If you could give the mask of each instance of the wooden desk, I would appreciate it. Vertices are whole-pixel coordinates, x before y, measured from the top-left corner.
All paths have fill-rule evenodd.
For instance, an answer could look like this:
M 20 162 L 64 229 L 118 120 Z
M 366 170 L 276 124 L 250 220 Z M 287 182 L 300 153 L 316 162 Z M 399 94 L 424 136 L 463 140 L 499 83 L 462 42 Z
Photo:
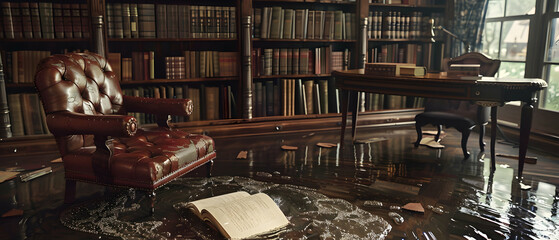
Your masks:
M 441 74 L 429 74 L 420 77 L 408 76 L 379 76 L 365 75 L 363 69 L 354 69 L 356 70 L 338 71 L 333 72 L 336 82 L 336 86 L 341 89 L 342 103 L 342 123 L 340 144 L 343 144 L 345 129 L 347 124 L 348 102 L 357 102 L 357 92 L 364 92 L 423 97 L 473 101 L 479 105 L 491 107 L 491 167 L 495 170 L 495 142 L 497 123 L 497 107 L 501 106 L 510 101 L 523 101 L 521 117 L 519 147 L 519 155 L 518 178 L 521 179 L 528 143 L 531 125 L 533 108 L 538 99 L 539 91 L 547 87 L 547 83 L 541 79 L 519 79 L 485 78 L 478 80 L 467 80 L 454 77 L 441 76 Z M 355 141 L 355 134 L 358 111 L 356 104 L 352 110 L 352 140 Z

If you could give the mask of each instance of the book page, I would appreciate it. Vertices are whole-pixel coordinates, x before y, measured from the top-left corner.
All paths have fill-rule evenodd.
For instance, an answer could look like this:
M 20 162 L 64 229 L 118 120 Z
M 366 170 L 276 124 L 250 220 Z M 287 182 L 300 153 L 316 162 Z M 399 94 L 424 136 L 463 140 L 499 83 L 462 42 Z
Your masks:
M 202 211 L 202 215 L 217 226 L 220 230 L 227 238 L 238 239 L 245 238 L 275 230 L 285 226 L 289 223 L 284 214 L 270 197 L 263 193 L 259 193 L 249 197 L 233 201 L 223 205 L 210 207 Z
M 195 214 L 201 217 L 200 213 L 202 210 L 215 205 L 221 205 L 225 203 L 250 196 L 250 194 L 246 192 L 242 191 L 238 191 L 240 192 L 235 192 L 204 199 L 202 199 L 190 202 L 187 206 L 193 210 Z

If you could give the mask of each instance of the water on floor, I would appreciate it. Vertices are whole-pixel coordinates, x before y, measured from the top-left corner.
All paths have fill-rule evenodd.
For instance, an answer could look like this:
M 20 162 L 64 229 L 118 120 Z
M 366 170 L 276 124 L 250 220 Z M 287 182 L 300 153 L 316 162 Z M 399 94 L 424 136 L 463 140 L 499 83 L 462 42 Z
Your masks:
M 497 158 L 497 168 L 493 173 L 489 169 L 489 156 L 479 151 L 475 135 L 470 138 L 469 148 L 473 156 L 463 161 L 459 141 L 459 135 L 449 130 L 442 142 L 444 149 L 414 148 L 415 132 L 412 128 L 389 128 L 380 130 L 360 131 L 358 138 L 366 143 L 352 144 L 347 138 L 343 150 L 339 144 L 330 148 L 316 146 L 318 142 L 338 143 L 338 131 L 235 138 L 216 138 L 218 157 L 215 162 L 212 179 L 203 178 L 203 171 L 197 171 L 158 190 L 155 214 L 149 215 L 149 199 L 143 192 L 106 190 L 102 187 L 86 184 L 78 184 L 78 200 L 72 205 L 62 204 L 64 185 L 62 166 L 55 164 L 53 173 L 25 183 L 13 180 L 0 184 L 2 213 L 14 208 L 24 210 L 23 215 L 3 218 L 0 223 L 0 237 L 15 239 L 77 239 L 121 238 L 132 239 L 218 239 L 221 235 L 184 208 L 185 203 L 193 200 L 240 190 L 251 193 L 264 192 L 271 196 L 292 223 L 278 237 L 292 239 L 378 239 L 386 235 L 386 239 L 557 239 L 559 232 L 557 209 L 559 198 L 557 170 L 558 156 L 530 150 L 529 155 L 538 156 L 538 164 L 525 165 L 524 179 L 520 183 L 516 178 L 517 163 L 511 159 Z M 497 153 L 516 154 L 518 150 L 508 145 L 498 144 Z M 420 203 L 425 213 L 413 212 L 402 208 L 409 203 Z M 248 151 L 247 159 L 235 159 L 239 151 Z M 291 151 L 281 150 L 282 145 L 297 146 L 297 150 Z

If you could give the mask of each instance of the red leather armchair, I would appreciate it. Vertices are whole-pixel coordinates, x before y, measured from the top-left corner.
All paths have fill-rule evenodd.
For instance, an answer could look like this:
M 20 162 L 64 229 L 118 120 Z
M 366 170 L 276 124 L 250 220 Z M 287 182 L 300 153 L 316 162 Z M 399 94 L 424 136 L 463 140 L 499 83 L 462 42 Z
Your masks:
M 208 177 L 216 154 L 214 142 L 209 136 L 191 134 L 170 128 L 168 124 L 170 115 L 190 115 L 193 107 L 192 101 L 187 99 L 155 99 L 127 96 L 123 95 L 118 79 L 105 59 L 99 55 L 92 53 L 71 53 L 63 55 L 54 55 L 41 61 L 35 76 L 35 85 L 39 93 L 46 114 L 48 127 L 55 137 L 64 163 L 66 183 L 65 202 L 73 202 L 76 189 L 76 181 L 82 181 L 105 185 L 147 190 L 154 196 L 154 190 L 180 176 L 206 163 Z M 158 125 L 149 129 L 139 129 L 135 118 L 126 114 L 129 112 L 142 112 L 156 115 Z

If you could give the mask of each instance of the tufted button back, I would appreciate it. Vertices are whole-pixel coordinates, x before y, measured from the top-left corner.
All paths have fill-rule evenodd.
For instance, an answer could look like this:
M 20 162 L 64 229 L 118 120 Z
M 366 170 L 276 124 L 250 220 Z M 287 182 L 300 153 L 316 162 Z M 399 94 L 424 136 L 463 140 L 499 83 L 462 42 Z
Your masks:
M 45 109 L 46 114 L 62 111 L 66 111 L 91 115 L 96 114 L 126 114 L 122 109 L 122 92 L 117 77 L 105 59 L 94 53 L 70 53 L 50 56 L 39 63 L 35 77 L 35 84 L 41 96 Z
M 48 119 L 48 114 L 65 111 L 90 115 L 110 115 L 114 114 L 123 115 L 127 113 L 122 107 L 123 97 L 118 78 L 110 66 L 104 58 L 94 53 L 69 53 L 67 54 L 57 54 L 44 59 L 39 63 L 35 77 L 35 85 L 38 91 L 44 107 Z M 79 147 L 92 145 L 92 136 L 86 136 L 74 135 L 62 137 L 53 132 L 56 137 L 60 148 L 64 148 L 68 151 L 74 150 Z

